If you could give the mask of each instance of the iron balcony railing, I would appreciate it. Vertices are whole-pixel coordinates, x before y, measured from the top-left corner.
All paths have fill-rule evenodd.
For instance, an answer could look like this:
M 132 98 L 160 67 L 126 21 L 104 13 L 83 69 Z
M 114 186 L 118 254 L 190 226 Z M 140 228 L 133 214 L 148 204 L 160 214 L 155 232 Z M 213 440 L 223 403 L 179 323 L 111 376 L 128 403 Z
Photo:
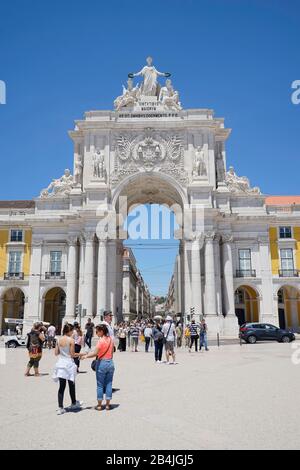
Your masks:
M 299 270 L 295 269 L 283 269 L 279 270 L 279 277 L 299 277 Z
M 4 280 L 24 280 L 24 273 L 22 272 L 7 272 L 9 273 L 4 273 Z
M 249 277 L 256 277 L 256 270 L 250 269 L 248 270 L 236 270 L 236 277 L 240 278 Z
M 45 278 L 46 280 L 57 279 L 64 280 L 65 278 L 65 272 L 46 272 L 45 274 Z

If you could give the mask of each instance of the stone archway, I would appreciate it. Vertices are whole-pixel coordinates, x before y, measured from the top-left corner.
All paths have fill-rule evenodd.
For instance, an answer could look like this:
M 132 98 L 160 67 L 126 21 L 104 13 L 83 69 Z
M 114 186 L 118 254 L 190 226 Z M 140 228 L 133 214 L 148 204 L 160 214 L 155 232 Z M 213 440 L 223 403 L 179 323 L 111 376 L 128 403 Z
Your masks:
M 235 312 L 238 319 L 239 325 L 248 322 L 259 322 L 260 315 L 259 302 L 259 295 L 257 291 L 254 287 L 247 285 L 241 285 L 236 289 L 235 294 Z
M 58 332 L 60 332 L 62 327 L 63 318 L 65 317 L 66 303 L 66 294 L 64 290 L 60 287 L 53 287 L 48 290 L 45 294 L 43 300 L 43 321 L 48 322 L 52 324 L 56 327 Z
M 5 319 L 9 318 L 15 320 L 19 319 L 22 320 L 24 319 L 24 311 L 25 297 L 24 293 L 21 288 L 13 287 L 4 291 L 0 300 L 2 305 L 1 304 L 2 316 L 1 322 L 0 324 L 2 332 L 8 329 L 8 325 L 5 323 Z
M 184 253 L 186 248 L 183 238 L 183 234 L 185 218 L 185 211 L 188 206 L 188 201 L 186 193 L 182 186 L 174 179 L 171 176 L 154 171 L 155 172 L 142 172 L 129 176 L 119 183 L 113 192 L 112 205 L 118 215 L 121 213 L 121 217 L 116 216 L 118 221 L 117 232 L 118 236 L 122 228 L 122 224 L 132 209 L 141 205 L 149 205 L 156 204 L 165 207 L 174 213 L 175 219 L 179 228 L 176 232 L 176 236 L 180 244 L 178 268 L 178 283 L 184 283 L 184 276 L 191 277 L 191 259 L 185 263 Z M 123 290 L 123 286 L 117 279 L 112 282 L 118 287 L 116 297 L 118 300 L 117 310 L 124 313 L 123 303 L 124 299 Z M 185 289 L 182 289 L 181 298 L 178 307 L 178 313 L 184 314 L 184 312 L 189 311 L 188 300 L 184 297 Z M 123 240 L 118 239 L 116 243 L 120 245 L 120 241 L 123 247 Z M 198 284 L 198 292 L 201 280 L 199 275 Z M 130 300 L 125 296 L 127 304 Z M 195 313 L 199 313 L 197 308 Z
M 289 328 L 296 332 L 300 332 L 300 290 L 293 286 L 288 285 L 284 285 L 277 291 L 278 305 L 278 314 L 279 326 L 282 328 Z

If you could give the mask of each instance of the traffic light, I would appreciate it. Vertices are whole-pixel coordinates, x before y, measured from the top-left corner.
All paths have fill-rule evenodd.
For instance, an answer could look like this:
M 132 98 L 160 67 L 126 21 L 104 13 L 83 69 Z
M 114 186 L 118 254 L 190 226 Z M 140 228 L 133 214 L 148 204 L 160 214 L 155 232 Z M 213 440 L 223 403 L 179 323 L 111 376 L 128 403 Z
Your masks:
M 76 304 L 75 307 L 75 318 L 78 318 L 76 317 L 81 316 L 82 306 L 82 304 Z
M 191 307 L 190 310 L 190 314 L 193 315 L 195 314 L 195 307 Z

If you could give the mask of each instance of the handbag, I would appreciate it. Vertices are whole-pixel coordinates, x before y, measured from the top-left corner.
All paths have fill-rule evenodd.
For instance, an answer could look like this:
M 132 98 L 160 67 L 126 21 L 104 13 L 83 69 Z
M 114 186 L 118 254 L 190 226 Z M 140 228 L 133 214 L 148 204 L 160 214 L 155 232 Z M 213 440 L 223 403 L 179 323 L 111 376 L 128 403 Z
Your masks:
M 111 339 L 110 342 L 110 343 L 107 349 L 102 356 L 97 358 L 98 359 L 93 360 L 91 364 L 91 368 L 94 372 L 96 371 L 97 361 L 102 359 L 105 356 L 109 349 L 111 345 L 112 341 Z

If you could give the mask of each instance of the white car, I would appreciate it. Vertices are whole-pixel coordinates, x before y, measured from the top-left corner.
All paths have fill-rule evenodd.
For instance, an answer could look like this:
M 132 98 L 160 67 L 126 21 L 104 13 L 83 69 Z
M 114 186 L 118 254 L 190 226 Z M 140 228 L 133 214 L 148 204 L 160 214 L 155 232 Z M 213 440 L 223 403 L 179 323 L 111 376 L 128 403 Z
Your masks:
M 26 347 L 27 339 L 27 337 L 25 337 L 17 335 L 14 335 L 10 336 L 4 337 L 4 342 L 6 347 L 9 348 L 16 348 L 20 346 L 22 347 Z

